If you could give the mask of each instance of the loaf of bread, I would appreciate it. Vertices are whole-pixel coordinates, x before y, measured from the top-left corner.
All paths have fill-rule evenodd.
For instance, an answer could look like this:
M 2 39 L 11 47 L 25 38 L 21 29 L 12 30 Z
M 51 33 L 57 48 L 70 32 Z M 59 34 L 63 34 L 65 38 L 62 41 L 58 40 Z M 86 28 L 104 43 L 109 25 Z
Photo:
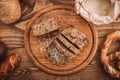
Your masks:
M 20 19 L 21 15 L 21 8 L 19 0 L 0 0 L 0 21 L 1 21 L 6 24 L 14 23 L 15 22 L 19 19 Z
M 78 31 L 78 30 L 73 27 L 69 27 L 61 31 L 52 43 L 48 46 L 47 51 L 47 56 L 48 58 L 53 64 L 61 66 L 65 65 L 68 61 L 72 60 L 77 54 L 79 54 L 83 47 L 87 45 L 88 42 L 86 36 L 82 33 Z

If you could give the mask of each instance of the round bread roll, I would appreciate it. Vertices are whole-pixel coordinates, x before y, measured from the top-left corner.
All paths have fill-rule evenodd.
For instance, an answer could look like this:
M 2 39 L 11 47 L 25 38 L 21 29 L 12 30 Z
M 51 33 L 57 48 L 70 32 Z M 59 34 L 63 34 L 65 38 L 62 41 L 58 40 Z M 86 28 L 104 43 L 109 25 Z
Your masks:
M 13 23 L 18 20 L 21 16 L 21 9 L 19 0 L 0 0 L 0 20 L 4 23 L 8 24 Z

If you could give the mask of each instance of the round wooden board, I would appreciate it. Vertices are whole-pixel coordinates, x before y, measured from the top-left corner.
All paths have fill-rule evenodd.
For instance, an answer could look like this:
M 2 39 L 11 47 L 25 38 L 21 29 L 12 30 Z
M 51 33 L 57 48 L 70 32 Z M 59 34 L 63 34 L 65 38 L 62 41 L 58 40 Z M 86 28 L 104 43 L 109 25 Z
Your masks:
M 75 0 L 51 0 L 53 3 L 60 4 L 73 5 L 75 4 Z
M 93 58 L 97 49 L 98 41 L 97 31 L 96 30 L 94 26 L 90 26 L 83 18 L 78 15 L 75 14 L 75 12 L 74 8 L 69 6 L 63 5 L 55 5 L 44 9 L 40 11 L 32 18 L 28 24 L 27 28 L 25 32 L 24 39 L 25 47 L 27 54 L 34 64 L 39 68 L 48 73 L 58 75 L 65 75 L 74 73 L 79 71 L 85 68 L 90 62 Z M 64 26 L 72 25 L 81 32 L 85 34 L 86 35 L 88 40 L 88 44 L 84 47 L 80 53 L 67 64 L 63 66 L 58 66 L 51 63 L 46 57 L 46 51 L 41 51 L 44 49 L 46 50 L 46 47 L 43 47 L 45 46 L 40 44 L 45 44 L 46 46 L 52 42 L 48 40 L 49 42 L 50 43 L 46 44 L 47 38 L 44 42 L 43 40 L 42 42 L 35 37 L 33 35 L 32 30 L 32 26 L 34 26 L 34 24 L 38 23 L 42 20 L 46 20 L 50 18 L 54 18 L 59 25 Z

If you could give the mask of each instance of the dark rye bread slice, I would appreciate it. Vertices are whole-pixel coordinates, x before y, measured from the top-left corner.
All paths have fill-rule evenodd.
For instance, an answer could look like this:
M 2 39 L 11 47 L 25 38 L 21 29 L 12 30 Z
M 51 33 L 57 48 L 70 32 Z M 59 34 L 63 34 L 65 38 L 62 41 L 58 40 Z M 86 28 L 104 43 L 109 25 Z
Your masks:
M 54 19 L 46 19 L 48 20 L 44 20 L 39 23 L 34 24 L 32 28 L 33 32 L 33 35 L 37 37 L 43 36 L 44 35 L 49 34 L 58 30 L 59 26 L 58 25 Z
M 80 49 L 82 49 L 88 42 L 86 36 L 82 33 L 78 31 L 78 30 L 71 26 L 72 27 L 69 27 L 62 31 L 61 34 L 70 42 L 75 46 Z

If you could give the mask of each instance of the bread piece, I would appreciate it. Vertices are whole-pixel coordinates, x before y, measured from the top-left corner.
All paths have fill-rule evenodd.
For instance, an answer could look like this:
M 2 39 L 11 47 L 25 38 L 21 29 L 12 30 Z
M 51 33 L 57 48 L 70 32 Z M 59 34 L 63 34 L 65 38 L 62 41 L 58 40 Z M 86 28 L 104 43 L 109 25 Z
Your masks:
M 69 61 L 73 59 L 79 52 L 80 54 L 81 49 L 87 44 L 87 40 L 85 35 L 80 32 L 76 29 L 72 27 L 68 27 L 61 31 L 61 33 L 59 33 L 55 39 L 49 46 L 47 49 L 48 60 L 49 59 L 53 64 L 60 65 L 58 66 L 64 65 Z
M 34 36 L 41 36 L 47 34 L 49 34 L 54 31 L 58 30 L 58 26 L 56 22 L 52 19 L 47 19 L 49 20 L 45 20 L 41 22 L 34 25 L 32 29 L 33 29 L 33 32 Z
M 57 47 L 56 49 L 56 45 L 53 41 L 47 49 L 47 53 L 48 51 L 47 55 L 48 59 L 54 64 L 61 66 L 65 64 L 66 62 L 66 57 L 63 53 L 61 49 L 60 51 Z
M 68 27 L 70 28 L 67 28 L 61 32 L 62 35 L 68 39 L 71 43 L 75 44 L 75 46 L 81 49 L 88 43 L 86 36 L 82 33 L 80 32 L 76 29 L 72 27 Z
M 71 43 L 64 37 L 61 35 L 59 35 L 58 38 L 62 43 L 63 44 L 69 49 L 70 49 L 71 52 L 73 52 L 73 54 L 76 54 L 80 52 L 80 50 L 78 49 Z
M 63 53 L 68 59 L 71 59 L 76 56 L 70 51 L 61 43 L 56 39 L 54 41 L 55 45 L 56 43 L 55 47 Z

